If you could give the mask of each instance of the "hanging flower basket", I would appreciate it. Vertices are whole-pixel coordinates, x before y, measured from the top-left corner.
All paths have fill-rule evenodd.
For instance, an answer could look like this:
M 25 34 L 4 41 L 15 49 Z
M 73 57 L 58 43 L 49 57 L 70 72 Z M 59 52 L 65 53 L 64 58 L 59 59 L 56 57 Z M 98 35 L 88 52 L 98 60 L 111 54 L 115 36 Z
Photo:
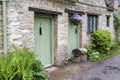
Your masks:
M 82 15 L 81 17 L 80 15 L 76 13 L 77 14 L 73 14 L 70 18 L 70 20 L 74 25 L 78 25 L 82 19 Z

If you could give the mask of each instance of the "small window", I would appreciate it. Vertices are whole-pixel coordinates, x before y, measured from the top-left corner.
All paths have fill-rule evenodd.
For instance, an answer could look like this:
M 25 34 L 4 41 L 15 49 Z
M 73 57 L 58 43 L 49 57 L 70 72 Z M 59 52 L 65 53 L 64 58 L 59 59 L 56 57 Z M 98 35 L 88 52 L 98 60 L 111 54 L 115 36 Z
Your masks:
M 98 29 L 98 16 L 94 15 L 88 15 L 87 18 L 87 33 L 91 33 L 96 30 Z
M 106 21 L 107 27 L 110 27 L 110 16 L 106 16 Z
M 118 0 L 118 7 L 120 7 L 120 0 Z

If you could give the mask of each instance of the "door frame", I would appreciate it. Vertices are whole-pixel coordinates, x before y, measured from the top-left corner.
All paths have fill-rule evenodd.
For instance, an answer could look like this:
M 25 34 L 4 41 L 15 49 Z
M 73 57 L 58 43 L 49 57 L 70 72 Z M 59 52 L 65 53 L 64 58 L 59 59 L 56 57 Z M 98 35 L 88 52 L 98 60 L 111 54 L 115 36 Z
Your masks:
M 36 17 L 37 18 L 47 18 L 51 19 L 51 26 L 52 24 L 51 28 L 51 32 L 52 32 L 50 37 L 51 41 L 51 45 L 50 43 L 51 49 L 51 55 L 52 53 L 51 57 L 51 61 L 52 61 L 50 66 L 54 65 L 54 17 L 52 15 L 46 14 L 35 13 L 34 15 L 34 22 Z M 34 45 L 36 46 L 35 43 L 36 40 L 35 39 L 36 39 L 35 34 L 35 33 L 34 31 Z M 34 23 L 34 26 L 35 27 L 35 22 Z M 35 52 L 36 50 L 34 46 Z M 34 30 L 35 31 L 35 28 L 34 28 Z

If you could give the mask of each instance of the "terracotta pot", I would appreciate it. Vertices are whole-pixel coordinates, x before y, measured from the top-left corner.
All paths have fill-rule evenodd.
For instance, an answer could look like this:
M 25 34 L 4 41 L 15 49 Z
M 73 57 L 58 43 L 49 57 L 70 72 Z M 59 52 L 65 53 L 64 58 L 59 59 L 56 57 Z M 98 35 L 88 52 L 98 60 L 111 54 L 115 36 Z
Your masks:
M 81 55 L 81 60 L 83 61 L 87 61 L 87 55 Z

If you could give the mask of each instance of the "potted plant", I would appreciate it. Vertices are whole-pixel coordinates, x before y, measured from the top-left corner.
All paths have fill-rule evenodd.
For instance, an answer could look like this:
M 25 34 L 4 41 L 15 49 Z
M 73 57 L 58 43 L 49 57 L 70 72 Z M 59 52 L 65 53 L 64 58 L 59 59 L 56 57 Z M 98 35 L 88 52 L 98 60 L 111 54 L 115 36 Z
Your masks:
M 81 56 L 81 51 L 80 50 L 76 48 L 77 49 L 73 49 L 72 51 L 73 57 L 72 61 L 75 62 L 81 62 L 81 58 L 80 54 Z
M 80 22 L 82 20 L 82 16 L 80 16 L 80 15 L 76 13 L 74 14 L 70 17 L 70 21 L 75 25 L 77 26 Z
M 83 61 L 87 61 L 87 49 L 85 48 L 81 48 L 79 49 L 81 52 L 81 60 Z

